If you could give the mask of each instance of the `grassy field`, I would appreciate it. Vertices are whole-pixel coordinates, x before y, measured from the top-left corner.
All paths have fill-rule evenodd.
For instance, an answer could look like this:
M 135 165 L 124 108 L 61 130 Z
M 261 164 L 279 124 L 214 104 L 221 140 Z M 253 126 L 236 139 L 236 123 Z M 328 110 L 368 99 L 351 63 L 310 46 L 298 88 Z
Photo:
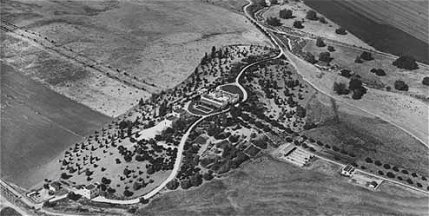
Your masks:
M 209 52 L 212 46 L 218 47 L 229 44 L 246 43 L 267 44 L 263 35 L 242 16 L 220 7 L 198 1 L 97 1 L 83 2 L 71 1 L 67 2 L 37 1 L 30 3 L 26 1 L 8 1 L 2 9 L 3 19 L 37 32 L 62 46 L 70 48 L 88 57 L 121 70 L 155 85 L 162 89 L 175 86 L 187 77 L 198 64 L 205 52 Z
M 429 98 L 429 92 L 428 94 L 429 87 L 422 84 L 423 78 L 428 75 L 429 66 L 424 64 L 419 64 L 419 69 L 410 71 L 403 69 L 399 69 L 391 63 L 396 60 L 396 58 L 375 53 L 372 54 L 374 60 L 369 61 L 365 61 L 362 63 L 355 63 L 354 61 L 356 57 L 361 55 L 362 51 L 341 45 L 337 45 L 327 42 L 325 47 L 317 47 L 315 41 L 309 41 L 302 51 L 309 52 L 317 56 L 322 52 L 327 52 L 327 46 L 334 46 L 335 51 L 330 53 L 332 58 L 331 65 L 337 65 L 341 68 L 350 70 L 361 76 L 363 82 L 374 88 L 379 88 L 384 89 L 389 85 L 394 92 L 394 84 L 396 80 L 403 80 L 409 87 L 409 91 L 400 93 L 408 94 L 420 98 Z M 382 69 L 386 72 L 386 76 L 379 76 L 369 71 L 374 68 L 377 69 Z
M 14 35 L 6 32 L 1 39 L 1 44 L 4 48 L 2 49 L 1 56 L 4 61 L 11 65 L 21 73 L 45 85 L 51 89 L 69 98 L 90 108 L 106 115 L 115 117 L 125 112 L 137 103 L 142 98 L 148 97 L 150 94 L 144 91 L 125 85 L 117 80 L 108 77 L 98 71 L 92 70 L 53 53 L 43 49 L 35 43 L 18 38 Z
M 402 167 L 421 174 L 425 176 L 429 175 L 427 168 L 429 164 L 427 159 L 428 149 L 412 137 L 395 127 L 377 118 L 372 118 L 355 108 L 348 106 L 337 101 L 335 103 L 335 109 L 332 101 L 325 96 L 317 95 L 310 103 L 308 110 L 311 120 L 319 123 L 318 127 L 302 133 L 308 136 L 331 146 L 336 146 L 345 151 L 351 152 L 357 156 L 357 161 L 363 164 L 366 157 L 370 157 L 376 160 L 391 164 L 394 166 Z
M 65 97 L 54 92 L 48 88 L 26 77 L 2 61 L 1 67 L 2 71 L 1 76 L 1 98 L 2 102 L 1 111 L 1 141 L 2 145 L 1 154 L 1 175 L 5 180 L 9 180 L 21 186 L 28 187 L 32 186 L 34 183 L 44 179 L 33 179 L 27 178 L 39 167 L 48 162 L 70 145 L 78 141 L 104 123 L 108 122 L 110 118 L 94 111 L 83 105 L 76 103 Z
M 329 175 L 324 172 L 304 170 L 283 162 L 279 162 L 264 157 L 260 160 L 246 165 L 238 171 L 232 173 L 230 177 L 208 183 L 197 189 L 188 191 L 179 191 L 171 192 L 153 201 L 148 207 L 139 210 L 139 215 L 313 215 L 322 214 L 331 215 L 335 214 L 368 215 L 384 214 L 389 215 L 402 214 L 421 215 L 428 211 L 427 198 L 417 197 L 409 193 L 405 193 L 397 187 L 395 193 L 387 192 L 373 192 L 350 184 L 336 176 Z
M 343 35 L 336 34 L 335 31 L 339 26 L 326 18 L 327 22 L 326 24 L 322 24 L 317 20 L 314 21 L 306 19 L 306 13 L 312 8 L 310 8 L 301 2 L 296 2 L 290 1 L 289 3 L 282 5 L 275 5 L 269 8 L 263 15 L 264 19 L 271 17 L 276 17 L 280 18 L 281 22 L 283 26 L 293 28 L 294 21 L 303 21 L 304 29 L 298 29 L 304 32 L 334 40 L 349 44 L 367 48 L 372 48 L 361 40 L 355 36 L 351 34 Z M 279 10 L 288 9 L 293 11 L 294 18 L 288 19 L 283 19 L 279 17 Z M 318 17 L 323 17 L 322 15 L 318 14 Z

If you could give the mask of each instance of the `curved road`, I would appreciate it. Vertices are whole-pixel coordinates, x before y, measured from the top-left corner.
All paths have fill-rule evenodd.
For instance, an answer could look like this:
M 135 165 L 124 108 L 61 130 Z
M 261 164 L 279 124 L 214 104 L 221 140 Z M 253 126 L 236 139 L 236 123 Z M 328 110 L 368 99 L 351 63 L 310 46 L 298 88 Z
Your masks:
M 249 3 L 243 8 L 246 16 L 249 20 L 266 34 L 270 39 L 281 51 L 281 53 L 285 55 L 289 61 L 294 67 L 299 74 L 301 75 L 304 80 L 321 93 L 329 97 L 333 98 L 358 109 L 373 116 L 377 117 L 385 121 L 390 124 L 395 126 L 408 134 L 417 140 L 424 145 L 429 148 L 429 143 L 405 128 L 390 120 L 389 120 L 382 116 L 374 113 L 368 110 L 354 105 L 321 89 L 307 78 L 306 78 L 302 72 L 300 72 L 300 68 L 296 66 L 296 61 L 301 64 L 308 64 L 301 59 L 290 52 L 289 51 L 291 48 L 290 40 L 288 38 L 288 45 L 285 45 L 283 42 L 273 35 L 272 30 L 268 29 L 263 25 L 262 25 L 252 17 L 248 10 L 248 7 L 253 4 L 250 0 L 248 0 Z M 316 67 L 315 70 L 319 70 Z M 278 32 L 278 30 L 275 31 Z M 287 49 L 284 48 L 287 47 Z

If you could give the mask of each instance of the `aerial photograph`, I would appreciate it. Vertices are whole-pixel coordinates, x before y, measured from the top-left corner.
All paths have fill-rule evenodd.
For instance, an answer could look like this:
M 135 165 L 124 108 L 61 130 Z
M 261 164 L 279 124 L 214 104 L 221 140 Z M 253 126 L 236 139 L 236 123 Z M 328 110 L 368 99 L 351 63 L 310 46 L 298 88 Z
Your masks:
M 0 0 L 1 33 L 0 72 L 1 91 L 0 140 L 0 216 L 240 216 L 363 215 L 429 215 L 429 0 Z

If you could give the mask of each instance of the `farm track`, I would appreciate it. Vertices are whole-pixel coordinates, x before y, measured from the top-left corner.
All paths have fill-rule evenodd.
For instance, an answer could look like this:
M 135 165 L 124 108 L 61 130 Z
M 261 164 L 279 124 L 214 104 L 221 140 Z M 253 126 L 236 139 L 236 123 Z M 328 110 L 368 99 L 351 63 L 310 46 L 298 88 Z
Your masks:
M 304 61 L 293 54 L 289 51 L 291 48 L 290 40 L 288 39 L 289 44 L 285 45 L 280 39 L 278 39 L 270 29 L 268 29 L 253 18 L 252 13 L 251 15 L 247 8 L 253 4 L 251 0 L 248 0 L 249 3 L 243 8 L 246 16 L 251 22 L 267 36 L 268 36 L 281 51 L 280 55 L 284 55 L 294 67 L 304 80 L 308 83 L 314 88 L 321 93 L 331 98 L 336 99 L 337 98 L 319 88 L 313 83 L 309 80 L 303 76 L 296 64 L 295 61 Z M 360 110 L 373 116 L 376 116 L 393 125 L 410 135 L 427 147 L 429 147 L 424 141 L 417 136 L 410 132 L 404 128 L 375 114 L 368 110 L 353 105 L 342 100 L 345 103 L 350 106 L 358 108 Z M 396 181 L 379 176 L 362 170 L 358 170 L 369 175 L 377 177 L 389 182 L 423 193 L 427 195 L 429 194 L 429 192 L 418 188 L 407 185 L 401 182 Z M 332 160 L 326 158 L 321 156 L 316 156 L 322 159 L 333 162 Z M 346 166 L 343 163 L 342 166 Z M 335 162 L 337 164 L 341 163 Z
M 127 73 L 119 70 L 120 69 L 115 69 L 110 66 L 106 66 L 90 58 L 79 53 L 74 52 L 71 48 L 67 48 L 61 45 L 58 45 L 46 38 L 37 33 L 21 28 L 13 24 L 1 20 L 1 25 L 0 29 L 11 33 L 16 37 L 31 43 L 54 55 L 59 56 L 73 63 L 83 67 L 89 70 L 93 70 L 101 73 L 112 79 L 114 79 L 128 86 L 152 93 L 158 92 L 157 86 L 153 84 L 150 84 L 143 80 L 140 80 L 136 77 L 131 77 L 125 74 Z

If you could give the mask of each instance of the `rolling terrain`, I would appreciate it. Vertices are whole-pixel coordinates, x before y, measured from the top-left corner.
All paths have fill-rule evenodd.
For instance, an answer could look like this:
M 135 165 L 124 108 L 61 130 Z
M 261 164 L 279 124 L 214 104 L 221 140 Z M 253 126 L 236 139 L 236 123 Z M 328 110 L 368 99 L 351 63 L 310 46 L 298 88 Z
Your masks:
M 400 214 L 411 215 L 421 215 L 428 211 L 427 198 L 417 197 L 400 189 L 396 190 L 395 193 L 379 192 L 374 192 L 352 185 L 337 177 L 316 172 L 303 170 L 291 165 L 276 161 L 270 158 L 264 157 L 256 161 L 245 165 L 240 170 L 233 173 L 228 178 L 215 180 L 195 190 L 171 192 L 155 200 L 145 208 L 139 210 L 139 215 L 321 215 L 331 215 L 335 214 L 346 215 L 360 215 L 364 212 L 368 215 L 396 215 Z

